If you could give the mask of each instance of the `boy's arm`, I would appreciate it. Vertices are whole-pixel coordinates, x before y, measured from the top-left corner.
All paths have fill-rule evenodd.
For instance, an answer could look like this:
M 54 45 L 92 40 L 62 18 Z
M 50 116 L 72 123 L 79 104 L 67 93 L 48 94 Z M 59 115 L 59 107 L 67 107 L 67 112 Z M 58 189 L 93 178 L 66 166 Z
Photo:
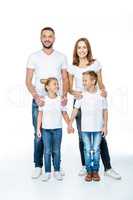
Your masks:
M 68 126 L 70 120 L 67 112 L 66 111 L 62 111 L 62 114 L 65 121 Z
M 41 133 L 40 129 L 41 129 L 42 120 L 43 112 L 41 111 L 38 112 L 37 125 L 37 133 L 38 137 L 41 137 Z

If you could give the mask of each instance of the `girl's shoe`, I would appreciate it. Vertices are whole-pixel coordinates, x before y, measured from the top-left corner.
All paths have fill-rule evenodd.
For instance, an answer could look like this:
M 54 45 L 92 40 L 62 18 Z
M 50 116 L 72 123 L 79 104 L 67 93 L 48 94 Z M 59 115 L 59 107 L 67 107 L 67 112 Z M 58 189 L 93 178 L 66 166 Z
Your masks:
M 58 181 L 62 181 L 63 180 L 63 176 L 62 176 L 60 171 L 56 171 L 55 173 L 54 171 L 54 176 Z
M 85 176 L 87 173 L 86 166 L 82 166 L 81 170 L 80 170 L 78 175 L 81 176 Z
M 42 175 L 41 180 L 45 182 L 49 180 L 51 177 L 51 173 L 44 173 L 46 174 Z
M 100 181 L 100 177 L 98 173 L 99 172 L 93 172 L 92 175 L 92 180 L 95 181 Z
M 85 177 L 85 181 L 89 182 L 92 181 L 92 173 L 87 173 L 87 175 Z

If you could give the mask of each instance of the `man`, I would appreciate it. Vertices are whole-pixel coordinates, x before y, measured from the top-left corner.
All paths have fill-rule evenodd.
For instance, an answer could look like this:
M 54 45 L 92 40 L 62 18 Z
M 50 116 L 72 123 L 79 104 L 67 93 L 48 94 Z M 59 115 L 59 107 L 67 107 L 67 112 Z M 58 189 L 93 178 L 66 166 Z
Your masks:
M 40 50 L 30 55 L 28 60 L 26 72 L 26 85 L 33 98 L 32 105 L 32 120 L 34 128 L 34 158 L 35 168 L 33 173 L 32 178 L 37 178 L 41 175 L 42 171 L 43 161 L 43 145 L 42 138 L 38 140 L 37 133 L 37 124 L 38 110 L 38 106 L 43 106 L 45 103 L 45 93 L 43 87 L 43 86 L 40 81 L 40 79 L 46 79 L 50 77 L 54 77 L 58 79 L 60 90 L 60 94 L 62 97 L 62 103 L 65 104 L 67 103 L 67 93 L 69 85 L 67 71 L 67 64 L 66 57 L 61 53 L 53 49 L 53 45 L 55 41 L 55 31 L 50 27 L 46 27 L 41 30 L 41 35 L 40 37 L 43 48 Z M 35 82 L 33 86 L 33 77 L 35 74 Z

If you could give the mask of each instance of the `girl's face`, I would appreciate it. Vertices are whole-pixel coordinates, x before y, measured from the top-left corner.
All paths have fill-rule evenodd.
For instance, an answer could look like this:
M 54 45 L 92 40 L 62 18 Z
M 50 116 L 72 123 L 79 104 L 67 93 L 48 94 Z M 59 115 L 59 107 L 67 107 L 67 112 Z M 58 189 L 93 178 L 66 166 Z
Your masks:
M 50 92 L 57 93 L 59 89 L 59 86 L 57 81 L 55 80 L 51 80 L 49 84 L 48 83 L 47 88 L 48 92 Z
M 84 41 L 79 41 L 77 47 L 77 54 L 79 57 L 80 58 L 85 58 L 87 56 L 88 52 L 87 46 L 86 45 Z

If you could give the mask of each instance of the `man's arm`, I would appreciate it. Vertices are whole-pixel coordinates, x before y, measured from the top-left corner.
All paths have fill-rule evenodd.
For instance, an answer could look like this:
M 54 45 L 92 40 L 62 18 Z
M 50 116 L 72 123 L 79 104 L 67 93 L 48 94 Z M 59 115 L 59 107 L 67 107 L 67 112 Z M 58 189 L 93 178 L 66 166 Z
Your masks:
M 63 96 L 67 96 L 67 94 L 69 90 L 69 83 L 68 74 L 66 69 L 62 69 L 61 72 L 62 77 L 63 89 Z

